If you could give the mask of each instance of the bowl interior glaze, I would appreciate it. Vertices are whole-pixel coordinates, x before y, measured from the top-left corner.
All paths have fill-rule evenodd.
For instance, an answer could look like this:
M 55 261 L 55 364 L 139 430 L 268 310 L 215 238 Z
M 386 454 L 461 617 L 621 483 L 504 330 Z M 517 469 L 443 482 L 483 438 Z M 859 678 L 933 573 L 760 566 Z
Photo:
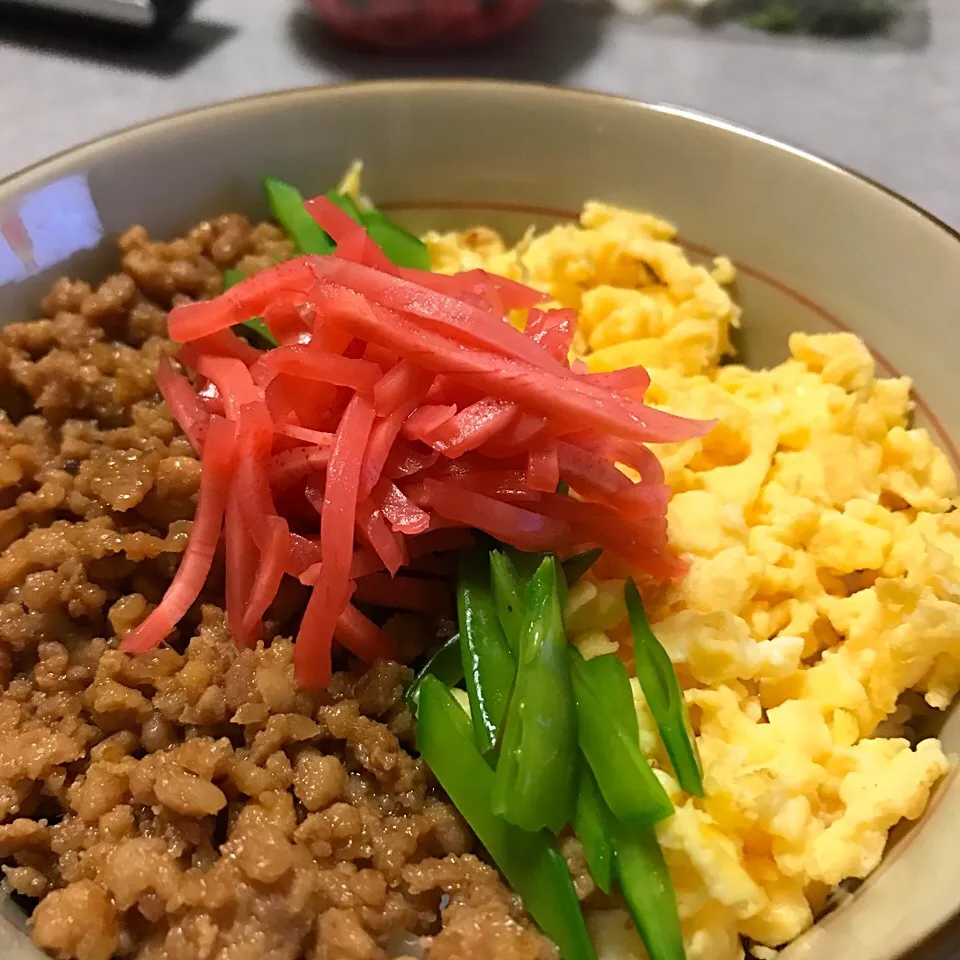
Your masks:
M 328 188 L 355 157 L 366 160 L 365 189 L 413 229 L 487 223 L 515 236 L 532 223 L 542 226 L 573 215 L 590 198 L 651 210 L 679 225 L 684 242 L 696 253 L 724 252 L 739 264 L 738 298 L 745 308 L 740 357 L 755 366 L 783 360 L 790 332 L 850 329 L 866 339 L 883 371 L 910 375 L 918 386 L 917 421 L 931 429 L 957 464 L 960 423 L 952 349 L 960 301 L 960 236 L 887 191 L 824 161 L 706 117 L 594 94 L 489 82 L 413 81 L 297 90 L 213 106 L 127 130 L 52 158 L 0 183 L 0 222 L 30 221 L 33 244 L 6 228 L 0 241 L 0 322 L 34 318 L 43 292 L 63 273 L 96 280 L 116 268 L 115 235 L 137 222 L 158 237 L 172 236 L 206 216 L 233 210 L 266 216 L 259 180 L 267 172 L 318 192 Z M 900 960 L 939 930 L 943 947 L 919 950 L 926 959 L 950 955 L 948 922 L 960 907 L 960 859 L 953 854 L 960 830 L 960 783 L 951 775 L 939 789 L 922 822 L 900 833 L 881 867 L 857 893 L 781 954 L 783 960 Z M 0 954 L 7 960 L 37 960 L 41 955 L 18 930 L 23 915 L 0 893 Z M 960 752 L 960 713 L 952 711 L 940 731 L 948 753 Z

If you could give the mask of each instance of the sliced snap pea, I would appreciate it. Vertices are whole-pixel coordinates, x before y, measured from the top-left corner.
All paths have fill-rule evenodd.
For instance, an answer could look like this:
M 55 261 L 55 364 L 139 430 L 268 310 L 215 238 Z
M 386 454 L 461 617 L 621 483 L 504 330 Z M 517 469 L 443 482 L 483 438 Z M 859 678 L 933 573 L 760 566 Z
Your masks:
M 253 318 L 238 325 L 246 328 L 252 331 L 266 342 L 269 346 L 276 347 L 278 343 L 264 321 L 260 318 Z M 230 268 L 224 271 L 223 280 L 223 290 L 225 291 L 245 279 L 245 275 L 235 268 Z
M 640 595 L 633 580 L 628 578 L 625 588 L 625 596 L 634 642 L 637 676 L 682 790 L 698 797 L 703 797 L 702 766 L 686 703 L 670 657 L 658 640 L 649 625 Z
M 300 254 L 330 254 L 334 249 L 334 244 L 324 230 L 313 219 L 304 207 L 304 197 L 297 188 L 275 177 L 264 177 L 264 186 L 271 209 L 275 218 L 294 243 Z
M 593 879 L 599 889 L 608 894 L 612 890 L 613 848 L 611 841 L 612 819 L 587 762 L 581 762 L 574 822 L 574 831 L 581 844 Z
M 435 676 L 448 687 L 453 687 L 460 683 L 464 678 L 460 646 L 460 634 L 455 634 L 433 653 L 421 669 L 407 690 L 405 697 L 409 708 L 415 716 L 418 712 L 420 688 L 425 677 Z
M 633 824 L 617 824 L 613 834 L 614 858 L 614 872 L 631 917 L 643 940 L 650 960 L 684 960 L 685 954 L 676 894 L 661 850 L 652 827 Z
M 425 244 L 416 236 L 403 228 L 380 211 L 375 209 L 361 212 L 361 221 L 367 230 L 370 237 L 391 261 L 398 266 L 430 271 L 430 256 Z
M 582 578 L 603 554 L 602 548 L 596 548 L 581 553 L 569 558 L 562 563 L 565 578 L 568 585 L 572 586 Z
M 579 744 L 595 777 L 601 793 L 615 816 L 621 821 L 651 824 L 671 814 L 673 805 L 640 749 L 638 725 L 628 678 L 621 662 L 611 655 L 586 660 L 571 646 L 569 657 L 577 712 Z
M 480 548 L 462 550 L 460 557 L 457 596 L 462 664 L 478 748 L 484 755 L 489 754 L 497 747 L 503 722 L 517 670 L 516 663 L 498 617 L 491 587 L 491 572 L 487 551 Z
M 477 836 L 509 883 L 520 896 L 531 917 L 556 944 L 564 960 L 595 960 L 595 955 L 566 863 L 546 832 L 528 832 L 511 825 L 492 811 L 492 799 L 495 775 L 476 748 L 469 719 L 442 683 L 433 676 L 426 676 L 421 687 L 417 742 L 422 756 L 453 803 Z
M 336 190 L 331 190 L 326 193 L 326 197 L 358 223 L 363 224 L 363 216 L 353 197 L 346 193 L 343 193 Z
M 538 571 L 546 555 L 540 552 L 531 552 L 523 551 L 510 547 L 505 547 L 504 550 L 511 559 L 525 589 Z
M 430 270 L 430 259 L 426 246 L 418 237 L 406 230 L 382 212 L 376 209 L 361 210 L 351 195 L 332 190 L 325 195 L 357 222 L 365 227 L 371 239 L 376 243 L 391 262 L 398 266 L 426 270 Z
M 493 596 L 499 620 L 515 657 L 519 657 L 519 643 L 524 617 L 524 599 L 525 587 L 509 555 L 499 550 L 490 551 L 490 561 Z
M 518 671 L 503 732 L 502 745 L 496 771 L 493 800 L 495 811 L 513 824 L 527 830 L 549 829 L 557 834 L 572 818 L 575 804 L 577 753 L 577 713 L 571 686 L 569 648 L 564 630 L 557 588 L 558 572 L 556 559 L 551 555 L 543 560 L 527 591 L 524 622 L 520 637 Z
M 228 268 L 223 275 L 223 290 L 225 291 L 245 279 L 245 275 L 239 270 L 235 268 Z

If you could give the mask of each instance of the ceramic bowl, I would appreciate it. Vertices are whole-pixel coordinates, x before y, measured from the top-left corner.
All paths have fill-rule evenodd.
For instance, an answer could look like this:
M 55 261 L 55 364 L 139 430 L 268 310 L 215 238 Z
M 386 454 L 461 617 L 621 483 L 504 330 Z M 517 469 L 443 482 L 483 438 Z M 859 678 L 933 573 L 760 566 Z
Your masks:
M 871 182 L 802 152 L 691 112 L 585 93 L 497 83 L 444 81 L 387 83 L 291 91 L 214 106 L 126 130 L 45 161 L 0 183 L 0 319 L 6 322 L 36 317 L 41 293 L 62 273 L 97 279 L 117 265 L 112 237 L 134 222 L 144 224 L 154 236 L 173 236 L 204 216 L 235 209 L 266 216 L 259 180 L 266 171 L 318 192 L 327 188 L 354 158 L 365 158 L 365 188 L 413 229 L 489 223 L 517 236 L 530 222 L 540 226 L 570 218 L 589 197 L 651 210 L 679 224 L 684 241 L 695 252 L 724 251 L 740 265 L 738 295 L 746 312 L 741 354 L 749 364 L 774 364 L 784 357 L 790 332 L 853 329 L 869 343 L 883 371 L 910 375 L 917 385 L 917 417 L 957 461 L 960 407 L 956 400 L 956 327 L 960 306 L 960 238 L 943 224 Z M 952 918 L 960 905 L 960 782 L 952 775 L 942 784 L 922 821 L 897 836 L 879 870 L 850 898 L 781 954 L 782 960 L 898 960 L 917 948 L 924 959 L 954 956 Z M 6 960 L 38 960 L 39 954 L 19 931 L 23 918 L 8 900 L 0 918 L 0 954 Z M 947 716 L 941 733 L 948 752 L 960 752 L 960 712 Z

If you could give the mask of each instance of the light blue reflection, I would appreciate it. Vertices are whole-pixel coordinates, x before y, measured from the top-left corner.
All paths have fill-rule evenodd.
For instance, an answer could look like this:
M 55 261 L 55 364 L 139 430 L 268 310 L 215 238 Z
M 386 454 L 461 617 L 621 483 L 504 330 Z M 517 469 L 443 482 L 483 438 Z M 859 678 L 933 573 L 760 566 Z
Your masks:
M 104 233 L 84 175 L 73 175 L 46 185 L 28 194 L 22 201 L 20 207 L 20 218 L 33 246 L 33 257 L 38 269 L 46 269 L 66 259 L 75 252 L 95 247 Z
M 79 251 L 96 247 L 103 235 L 103 229 L 85 175 L 74 174 L 49 183 L 30 192 L 20 200 L 15 209 L 3 217 L 5 229 L 0 232 L 0 284 L 15 281 L 55 266 Z M 21 249 L 21 243 L 12 244 L 10 238 L 18 234 L 26 239 L 26 249 Z
M 4 235 L 0 231 L 0 285 L 23 279 L 27 276 L 27 270 L 22 260 L 17 255 Z

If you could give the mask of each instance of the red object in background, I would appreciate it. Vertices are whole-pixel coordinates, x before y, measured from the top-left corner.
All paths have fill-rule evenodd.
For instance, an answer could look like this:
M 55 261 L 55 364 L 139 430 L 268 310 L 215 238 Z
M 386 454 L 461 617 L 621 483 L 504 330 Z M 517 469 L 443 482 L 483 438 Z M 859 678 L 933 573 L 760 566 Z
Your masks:
M 333 30 L 352 40 L 367 45 L 396 50 L 478 43 L 507 33 L 529 18 L 542 0 L 311 0 L 313 7 Z

